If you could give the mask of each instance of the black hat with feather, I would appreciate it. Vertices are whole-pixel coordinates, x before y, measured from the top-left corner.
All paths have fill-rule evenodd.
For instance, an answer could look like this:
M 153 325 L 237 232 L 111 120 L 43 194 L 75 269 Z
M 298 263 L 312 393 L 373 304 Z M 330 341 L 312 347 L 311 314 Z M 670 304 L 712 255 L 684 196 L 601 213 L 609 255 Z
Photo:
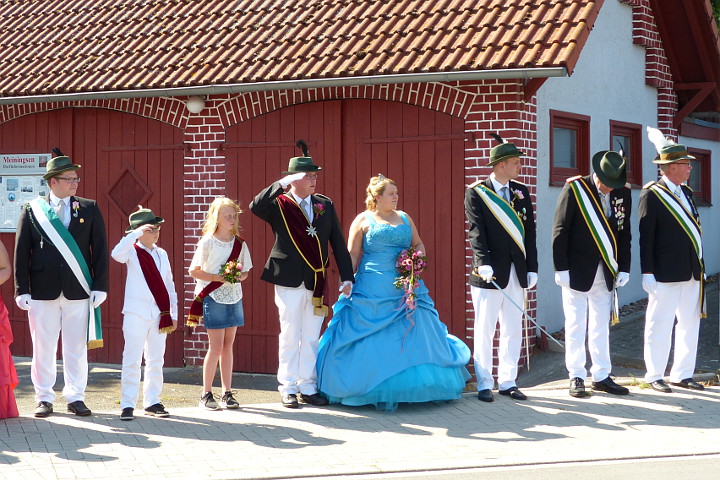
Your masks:
M 315 165 L 312 159 L 309 155 L 309 150 L 305 141 L 301 140 L 296 140 L 296 146 L 302 150 L 302 156 L 290 158 L 288 170 L 281 173 L 284 175 L 303 172 L 313 172 L 321 170 L 321 167 Z

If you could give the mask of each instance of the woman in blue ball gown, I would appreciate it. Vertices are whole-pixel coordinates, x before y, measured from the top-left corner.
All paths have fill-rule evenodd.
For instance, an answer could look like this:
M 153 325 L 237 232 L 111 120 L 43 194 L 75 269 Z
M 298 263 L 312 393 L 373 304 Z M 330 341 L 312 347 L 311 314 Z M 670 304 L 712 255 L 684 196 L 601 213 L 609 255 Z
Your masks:
M 425 250 L 414 223 L 406 213 L 397 210 L 398 190 L 395 181 L 380 175 L 372 178 L 367 188 L 366 211 L 356 217 L 350 228 L 349 248 L 356 274 L 351 298 L 341 296 L 333 308 L 333 318 L 320 341 L 317 365 L 318 388 L 331 402 L 355 406 L 373 404 L 379 409 L 394 410 L 401 402 L 421 402 L 459 399 L 469 376 L 465 367 L 470 357 L 470 350 L 460 339 L 448 333 L 446 326 L 441 322 L 425 284 L 421 281 L 415 292 L 417 296 L 414 309 L 409 309 L 404 302 L 404 291 L 395 287 L 394 282 L 397 276 L 396 261 L 402 251 L 411 246 L 420 251 Z

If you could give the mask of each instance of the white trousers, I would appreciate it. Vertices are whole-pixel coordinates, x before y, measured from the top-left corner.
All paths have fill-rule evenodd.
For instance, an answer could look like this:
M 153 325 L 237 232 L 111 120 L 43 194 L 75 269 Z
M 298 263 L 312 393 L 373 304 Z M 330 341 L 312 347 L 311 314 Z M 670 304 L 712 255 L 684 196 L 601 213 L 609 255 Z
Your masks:
M 34 385 L 36 402 L 44 401 L 54 403 L 56 395 L 53 389 L 57 375 L 57 349 L 59 336 L 62 330 L 62 350 L 64 381 L 63 395 L 68 403 L 84 400 L 88 377 L 87 344 L 88 300 L 68 300 L 62 295 L 56 300 L 31 300 L 28 313 L 29 325 L 33 346 L 33 356 L 31 364 L 31 379 Z
M 317 378 L 316 365 L 320 332 L 324 318 L 314 314 L 314 308 L 312 304 L 312 291 L 307 290 L 303 285 L 295 288 L 275 285 L 275 302 L 279 311 L 280 328 L 279 343 L 279 364 L 277 378 L 280 384 L 278 388 L 282 394 L 292 394 L 301 393 L 305 395 L 311 395 L 317 393 Z
M 471 286 L 471 294 L 475 313 L 474 330 L 474 348 L 473 357 L 478 391 L 493 388 L 494 380 L 492 375 L 493 367 L 493 340 L 498 322 L 500 327 L 497 376 L 499 389 L 504 390 L 515 386 L 522 343 L 522 312 L 506 298 L 500 291 L 493 289 L 487 289 Z M 509 283 L 503 291 L 521 307 L 524 303 L 524 293 L 517 279 L 514 267 L 511 267 Z
M 673 365 L 669 377 L 670 382 L 677 382 L 693 376 L 695 368 L 700 321 L 700 282 L 696 280 L 669 283 L 657 282 L 657 289 L 649 296 L 646 314 L 644 338 L 644 355 L 646 370 L 645 380 L 649 383 L 663 378 L 668 361 L 671 344 L 671 339 L 674 321 L 676 317 Z
M 582 292 L 568 288 L 562 288 L 562 296 L 565 319 L 565 362 L 570 378 L 578 377 L 584 380 L 587 376 L 585 343 L 587 334 L 587 341 L 592 363 L 590 371 L 592 380 L 596 382 L 602 381 L 610 375 L 612 367 L 610 358 L 609 341 L 609 327 L 611 319 L 612 303 L 612 292 L 607 290 L 602 265 L 599 265 L 592 287 L 588 292 Z
M 121 408 L 135 408 L 139 395 L 139 390 L 141 375 L 141 362 L 144 355 L 145 359 L 143 395 L 143 408 L 159 403 L 163 384 L 163 368 L 167 334 L 159 332 L 159 319 L 147 319 L 131 313 L 124 314 L 123 325 L 124 347 L 122 361 L 122 372 L 121 379 L 122 391 Z

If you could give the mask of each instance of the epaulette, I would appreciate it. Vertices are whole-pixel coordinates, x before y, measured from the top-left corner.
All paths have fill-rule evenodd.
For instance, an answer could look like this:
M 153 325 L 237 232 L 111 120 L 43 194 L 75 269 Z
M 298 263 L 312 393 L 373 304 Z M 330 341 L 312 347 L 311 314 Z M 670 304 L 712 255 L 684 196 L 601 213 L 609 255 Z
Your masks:
M 514 183 L 522 186 L 526 186 L 527 188 L 527 184 L 524 183 L 516 180 L 510 180 Z
M 582 178 L 582 175 L 576 175 L 578 176 L 571 177 L 567 179 L 566 178 L 566 183 L 570 183 L 574 181 Z
M 314 194 L 314 196 L 327 200 L 332 202 L 332 200 L 328 197 L 325 195 L 317 193 Z
M 682 184 L 682 186 L 690 190 L 690 192 L 694 193 L 694 191 L 690 186 L 686 184 Z
M 468 188 L 473 188 L 477 186 L 478 184 L 482 183 L 482 180 L 479 180 L 475 182 L 471 184 L 470 184 Z
M 649 188 L 657 182 L 655 181 L 651 181 L 647 183 L 643 186 L 643 189 L 645 189 Z

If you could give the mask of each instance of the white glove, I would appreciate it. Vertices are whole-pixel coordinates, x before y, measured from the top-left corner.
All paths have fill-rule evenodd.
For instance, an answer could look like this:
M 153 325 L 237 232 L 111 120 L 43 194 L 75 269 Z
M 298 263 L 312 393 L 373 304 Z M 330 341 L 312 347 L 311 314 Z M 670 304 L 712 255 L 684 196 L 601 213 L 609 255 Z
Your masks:
M 341 296 L 350 297 L 352 293 L 353 283 L 349 281 L 344 281 L 340 287 L 339 286 L 339 291 L 344 293 L 341 293 Z M 346 292 L 343 292 L 346 288 L 346 287 L 350 289 Z
M 657 288 L 657 282 L 653 273 L 648 273 L 642 275 L 642 287 L 648 294 L 652 294 Z
M 15 298 L 15 301 L 18 307 L 23 310 L 28 311 L 31 309 L 30 301 L 31 299 L 31 295 L 29 294 L 21 294 Z
M 107 297 L 107 293 L 102 291 L 91 291 L 90 294 L 90 300 L 93 306 L 93 308 L 97 308 L 98 307 L 105 301 Z
M 630 278 L 630 277 L 629 273 L 625 272 L 619 272 L 616 279 L 616 285 L 617 287 L 621 287 L 625 286 L 628 282 Z
M 570 288 L 570 282 L 569 269 L 564 271 L 557 271 L 554 278 L 557 285 L 566 288 Z
M 480 277 L 488 283 L 492 282 L 494 270 L 491 265 L 482 265 L 477 268 L 477 272 Z
M 279 180 L 279 182 L 282 188 L 286 188 L 294 181 L 302 179 L 306 174 L 305 172 L 297 172 L 299 173 L 290 174 L 286 176 Z
M 532 289 L 537 283 L 538 278 L 538 274 L 535 272 L 528 272 L 527 275 L 527 285 L 528 283 L 527 289 Z

